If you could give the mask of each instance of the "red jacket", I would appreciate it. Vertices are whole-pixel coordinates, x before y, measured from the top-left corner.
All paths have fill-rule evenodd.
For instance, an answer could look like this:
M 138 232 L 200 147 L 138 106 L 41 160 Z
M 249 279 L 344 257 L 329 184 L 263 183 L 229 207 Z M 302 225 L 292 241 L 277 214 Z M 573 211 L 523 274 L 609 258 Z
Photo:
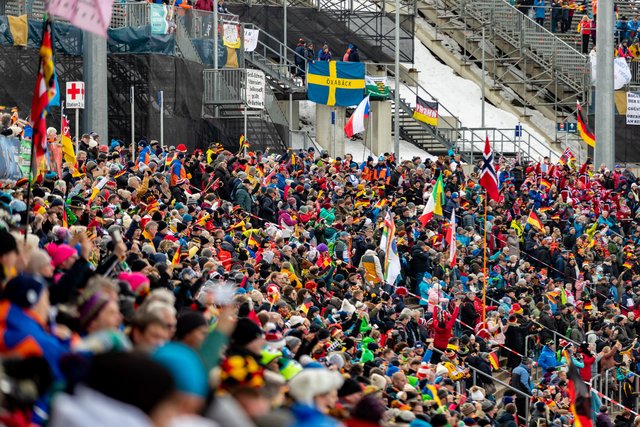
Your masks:
M 591 367 L 594 362 L 595 364 L 595 359 L 596 360 L 594 356 L 590 356 L 582 352 L 583 358 L 584 367 L 583 367 L 579 369 L 579 373 L 583 381 L 587 382 L 591 380 Z
M 440 328 L 438 324 L 438 306 L 434 307 L 433 322 L 433 327 L 435 332 L 434 339 L 434 347 L 440 350 L 444 350 L 447 346 L 450 339 L 452 335 L 452 330 L 458 315 L 459 311 L 459 306 L 456 306 L 454 312 L 449 318 L 445 320 L 444 328 Z
M 195 4 L 194 8 L 198 10 L 213 11 L 214 5 L 214 1 L 212 0 L 198 0 Z

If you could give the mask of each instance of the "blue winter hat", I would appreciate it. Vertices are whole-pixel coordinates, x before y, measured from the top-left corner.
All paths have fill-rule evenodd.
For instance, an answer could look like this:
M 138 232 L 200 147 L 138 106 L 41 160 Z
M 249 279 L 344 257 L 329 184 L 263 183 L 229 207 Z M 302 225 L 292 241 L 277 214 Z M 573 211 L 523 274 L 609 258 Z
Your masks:
M 44 283 L 32 275 L 22 273 L 17 276 L 8 282 L 2 294 L 2 299 L 7 300 L 16 305 L 23 308 L 30 308 L 38 302 L 42 292 L 45 287 Z
M 170 372 L 176 384 L 177 389 L 181 392 L 205 398 L 208 393 L 208 376 L 202 361 L 196 352 L 190 348 L 180 343 L 172 342 L 166 344 L 158 349 L 153 354 L 153 359 L 167 368 Z

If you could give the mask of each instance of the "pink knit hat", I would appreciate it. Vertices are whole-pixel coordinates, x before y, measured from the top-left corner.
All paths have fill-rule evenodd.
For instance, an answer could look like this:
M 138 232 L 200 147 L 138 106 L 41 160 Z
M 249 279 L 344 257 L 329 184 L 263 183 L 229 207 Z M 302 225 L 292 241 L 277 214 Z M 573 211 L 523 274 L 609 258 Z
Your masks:
M 50 243 L 45 248 L 52 260 L 52 265 L 57 268 L 67 260 L 74 255 L 77 255 L 77 251 L 72 247 L 66 244 L 62 244 L 58 245 L 54 243 Z
M 136 292 L 140 288 L 149 286 L 150 282 L 147 276 L 141 273 L 137 272 L 129 273 L 123 272 L 118 276 L 118 280 L 126 281 L 130 286 L 133 292 Z

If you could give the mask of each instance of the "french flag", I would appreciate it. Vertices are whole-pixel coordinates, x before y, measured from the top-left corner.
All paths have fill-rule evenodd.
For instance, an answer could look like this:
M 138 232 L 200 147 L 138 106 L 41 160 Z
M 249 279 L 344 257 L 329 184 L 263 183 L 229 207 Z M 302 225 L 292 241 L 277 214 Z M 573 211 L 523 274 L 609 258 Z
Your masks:
M 370 107 L 369 96 L 366 96 L 360 103 L 345 125 L 344 130 L 347 137 L 350 138 L 355 134 L 365 131 L 364 121 L 369 115 L 370 111 Z

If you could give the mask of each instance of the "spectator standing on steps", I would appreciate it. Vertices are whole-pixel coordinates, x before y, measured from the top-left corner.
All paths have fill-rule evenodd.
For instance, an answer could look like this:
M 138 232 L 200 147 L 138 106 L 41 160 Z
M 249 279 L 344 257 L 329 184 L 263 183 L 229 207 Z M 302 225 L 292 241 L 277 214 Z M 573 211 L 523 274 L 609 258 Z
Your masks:
M 552 0 L 551 11 L 551 32 L 555 34 L 558 30 L 558 24 L 562 19 L 562 0 Z
M 319 61 L 331 61 L 332 59 L 332 55 L 328 45 L 325 44 L 319 54 Z
M 534 0 L 534 10 L 535 20 L 539 25 L 544 27 L 544 23 L 546 11 L 545 0 Z
M 307 55 L 307 50 L 304 39 L 299 39 L 297 45 L 295 49 L 296 57 L 294 58 L 294 62 L 296 67 L 296 71 L 295 76 L 304 79 L 305 75 L 305 59 Z
M 358 46 L 353 45 L 349 53 L 348 57 L 348 61 L 351 62 L 360 62 L 359 51 L 357 47 Z
M 581 43 L 582 48 L 581 52 L 585 55 L 589 53 L 589 42 L 591 35 L 592 27 L 592 23 L 590 19 L 587 15 L 584 15 L 582 19 L 579 24 L 578 30 L 581 35 L 582 42 Z

